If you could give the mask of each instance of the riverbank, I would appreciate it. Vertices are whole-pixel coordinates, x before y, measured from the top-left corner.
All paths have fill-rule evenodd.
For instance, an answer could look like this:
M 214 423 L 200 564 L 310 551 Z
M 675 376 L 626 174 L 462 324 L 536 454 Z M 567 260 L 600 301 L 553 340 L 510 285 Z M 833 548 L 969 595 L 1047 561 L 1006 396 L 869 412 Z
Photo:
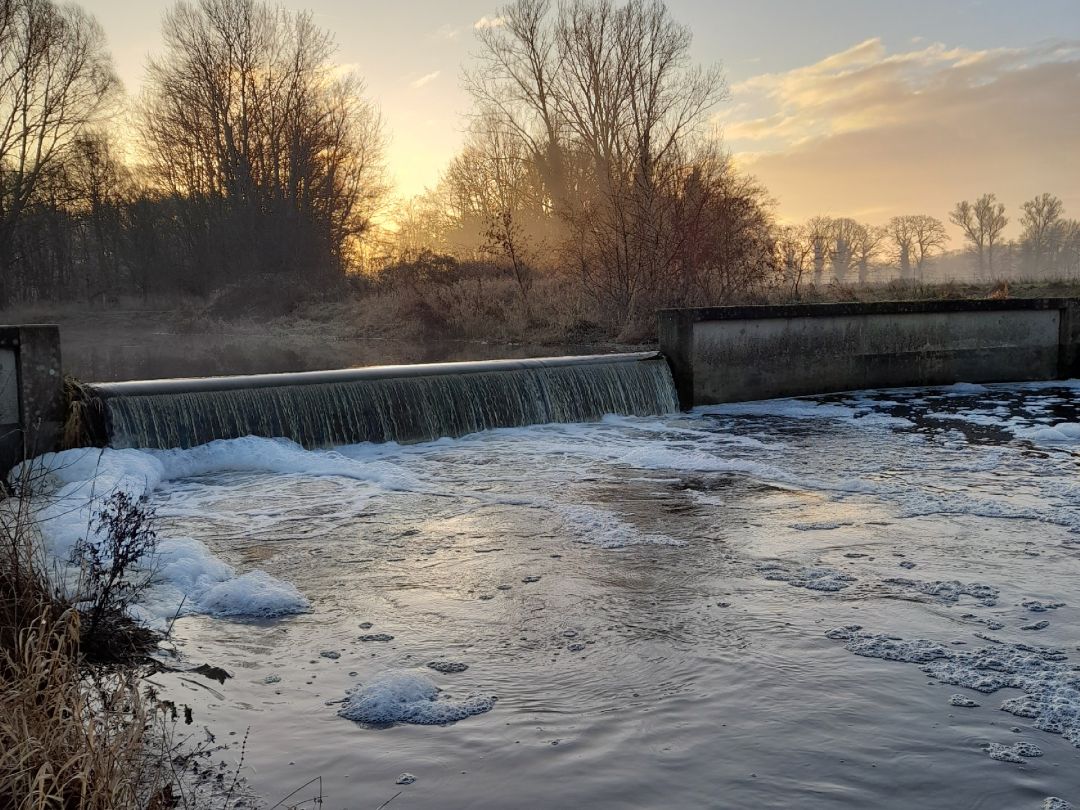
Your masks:
M 524 318 L 513 306 L 482 308 L 442 288 L 436 298 L 427 298 L 424 290 L 393 290 L 372 294 L 347 292 L 337 298 L 300 299 L 275 306 L 253 300 L 247 308 L 232 298 L 169 300 L 122 300 L 107 305 L 43 304 L 0 311 L 0 323 L 54 323 L 60 326 L 65 373 L 83 380 L 94 381 L 314 370 L 355 366 L 507 358 L 645 350 L 656 347 L 655 323 L 630 336 L 607 335 L 598 325 L 584 320 L 556 296 L 544 299 L 544 309 Z M 1080 297 L 1080 281 L 975 285 L 955 283 L 928 285 L 894 283 L 862 287 L 806 286 L 796 294 L 783 290 L 726 302 L 732 304 L 799 303 L 1011 297 Z M 437 305 L 442 307 L 441 317 L 434 317 Z

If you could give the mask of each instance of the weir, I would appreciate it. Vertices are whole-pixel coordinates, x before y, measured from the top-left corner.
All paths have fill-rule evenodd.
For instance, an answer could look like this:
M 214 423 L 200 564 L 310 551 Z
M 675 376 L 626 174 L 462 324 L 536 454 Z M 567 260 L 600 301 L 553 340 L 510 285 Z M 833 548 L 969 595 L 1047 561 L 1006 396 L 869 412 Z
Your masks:
M 458 436 L 489 429 L 546 423 L 595 421 L 606 414 L 657 415 L 678 410 L 678 401 L 667 360 L 657 352 L 362 368 L 296 373 L 122 382 L 84 385 L 78 402 L 79 444 L 107 444 L 113 447 L 188 448 L 214 440 L 252 435 L 289 438 L 308 448 L 365 442 L 411 442 Z

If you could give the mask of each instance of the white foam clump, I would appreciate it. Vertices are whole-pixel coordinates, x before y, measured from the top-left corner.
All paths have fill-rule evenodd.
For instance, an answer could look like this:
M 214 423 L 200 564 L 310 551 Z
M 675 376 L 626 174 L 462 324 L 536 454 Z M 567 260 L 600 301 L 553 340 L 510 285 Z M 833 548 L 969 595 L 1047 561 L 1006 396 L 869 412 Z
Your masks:
M 984 606 L 990 607 L 995 605 L 999 596 L 998 589 L 983 583 L 963 583 L 956 580 L 927 582 L 903 578 L 887 578 L 882 581 L 886 584 L 897 586 L 929 596 L 943 603 L 950 604 L 956 604 L 963 595 L 970 596 Z
M 1080 671 L 1069 663 L 1064 652 L 1054 648 L 1017 644 L 1002 644 L 966 650 L 924 639 L 905 640 L 897 637 L 862 632 L 858 624 L 832 629 L 825 634 L 829 639 L 845 641 L 847 650 L 861 656 L 919 664 L 921 670 L 941 683 L 964 687 L 986 694 L 1005 688 L 1019 689 L 1022 695 L 1005 699 L 999 708 L 1013 715 L 1032 719 L 1037 729 L 1061 735 L 1075 746 L 1080 748 Z
M 986 748 L 988 755 L 994 760 L 1018 764 L 1024 763 L 1024 758 L 1034 758 L 1043 756 L 1042 750 L 1034 744 L 1023 742 L 1019 742 L 1008 746 L 998 743 L 990 743 Z
M 262 616 L 271 617 L 303 612 L 310 608 L 309 602 L 292 583 L 279 580 L 260 570 L 254 570 L 219 582 L 206 590 L 196 599 L 200 611 L 217 616 Z
M 790 398 L 706 406 L 695 409 L 695 413 L 729 416 L 765 416 L 789 419 L 827 419 L 851 422 L 861 426 L 906 427 L 915 426 L 912 421 L 903 417 L 897 417 L 870 409 L 875 404 L 868 399 L 865 406 L 855 407 L 829 403 L 821 403 L 806 399 Z
M 256 467 L 272 472 L 291 456 L 306 453 L 297 444 L 252 438 L 209 444 L 193 450 L 150 451 L 82 448 L 46 454 L 23 464 L 12 473 L 13 481 L 24 475 L 31 482 L 35 520 L 41 531 L 46 552 L 60 567 L 70 562 L 76 543 L 83 538 L 91 542 L 103 540 L 92 520 L 108 496 L 122 491 L 135 501 L 144 498 L 168 480 L 208 472 Z M 134 617 L 151 627 L 161 627 L 178 612 L 198 612 L 221 616 L 276 616 L 306 611 L 310 605 L 294 586 L 255 569 L 239 576 L 234 568 L 212 554 L 202 542 L 189 537 L 161 537 L 154 557 L 146 562 L 154 574 L 155 584 L 132 611 Z M 313 462 L 312 469 L 328 469 L 332 461 Z M 75 579 L 73 566 L 66 569 L 69 579 Z
M 825 566 L 812 566 L 804 567 L 794 571 L 787 571 L 778 563 L 765 563 L 758 566 L 758 570 L 762 572 L 765 578 L 769 580 L 786 582 L 790 585 L 823 592 L 836 592 L 849 587 L 851 583 L 857 581 L 855 577 Z
M 397 491 L 419 489 L 418 480 L 398 465 L 377 458 L 386 452 L 386 447 L 374 452 L 368 445 L 357 445 L 331 450 L 308 450 L 288 439 L 250 436 L 236 439 L 217 440 L 189 449 L 149 450 L 135 451 L 151 456 L 162 464 L 165 481 L 227 471 L 258 472 L 312 476 L 333 476 L 374 483 L 384 489 Z
M 386 726 L 398 723 L 425 725 L 444 725 L 490 711 L 496 702 L 494 697 L 470 696 L 461 700 L 454 700 L 444 696 L 434 682 L 423 674 L 408 670 L 386 672 L 368 684 L 355 688 L 347 694 L 344 705 L 338 712 L 339 716 L 370 726 Z
M 553 501 L 548 504 L 560 517 L 566 526 L 580 541 L 603 548 L 619 548 L 635 545 L 661 545 L 680 546 L 687 545 L 685 540 L 652 533 L 646 533 L 607 510 L 583 504 L 560 503 Z
M 1061 422 L 1050 426 L 1026 428 L 1015 431 L 1016 438 L 1025 439 L 1037 443 L 1062 444 L 1080 444 L 1080 422 Z

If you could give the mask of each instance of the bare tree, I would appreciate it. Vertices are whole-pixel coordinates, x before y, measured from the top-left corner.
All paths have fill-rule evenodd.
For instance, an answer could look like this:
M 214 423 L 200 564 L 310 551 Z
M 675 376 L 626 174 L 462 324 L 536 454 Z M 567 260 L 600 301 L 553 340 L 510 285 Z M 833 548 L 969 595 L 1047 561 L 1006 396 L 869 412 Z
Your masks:
M 832 252 L 832 243 L 833 227 L 831 217 L 817 216 L 808 220 L 805 227 L 811 245 L 813 257 L 813 283 L 818 286 L 823 282 L 824 270 Z
M 853 219 L 847 218 L 832 219 L 830 236 L 831 252 L 831 263 L 836 281 L 842 283 L 846 281 L 848 274 L 856 262 L 856 247 L 862 231 L 863 227 Z
M 467 84 L 483 117 L 498 119 L 521 140 L 539 171 L 545 205 L 565 229 L 564 248 L 583 283 L 607 317 L 626 325 L 651 305 L 679 262 L 680 246 L 666 237 L 676 215 L 674 192 L 714 159 L 708 148 L 696 154 L 696 140 L 706 126 L 709 112 L 727 91 L 718 68 L 698 68 L 690 62 L 691 31 L 674 21 L 662 1 L 634 0 L 620 7 L 610 0 L 570 0 L 553 11 L 546 0 L 518 0 L 499 11 L 505 25 L 480 32 L 479 68 L 468 76 Z
M 1043 194 L 1023 203 L 1021 221 L 1023 230 L 1020 240 L 1020 249 L 1028 271 L 1034 274 L 1054 270 L 1062 240 L 1064 206 L 1060 198 L 1048 193 Z
M 1062 253 L 1061 270 L 1066 276 L 1074 279 L 1080 276 L 1080 220 L 1067 220 L 1061 225 L 1062 237 Z
M 975 257 L 977 274 L 980 279 L 993 274 L 994 266 L 994 253 L 1001 234 L 1009 220 L 1005 214 L 1005 206 L 997 201 L 993 193 L 981 195 L 973 204 L 967 201 L 958 202 L 949 216 L 950 221 L 962 229 Z
M 805 227 L 785 225 L 778 230 L 776 244 L 778 265 L 785 283 L 790 286 L 792 295 L 798 296 L 801 284 L 810 267 L 811 258 L 813 254 L 813 245 Z
M 514 132 L 531 153 L 544 184 L 546 194 L 551 205 L 562 211 L 568 203 L 563 115 L 556 80 L 561 64 L 553 27 L 548 21 L 550 0 L 518 0 L 500 10 L 501 25 L 477 29 L 477 36 L 481 47 L 477 56 L 477 67 L 465 74 L 465 85 L 477 103 L 477 115 L 488 120 L 498 120 Z
M 147 91 L 142 113 L 144 145 L 153 177 L 161 190 L 202 206 L 210 230 L 222 228 L 215 244 L 231 246 L 218 265 L 254 273 L 347 270 L 357 240 L 364 235 L 387 189 L 382 174 L 383 138 L 378 110 L 362 96 L 363 86 L 354 75 L 339 76 L 331 59 L 336 48 L 330 35 L 316 27 L 309 13 L 294 13 L 253 0 L 201 0 L 197 3 L 179 2 L 164 17 L 165 55 L 149 63 Z
M 923 281 L 925 266 L 928 260 L 934 255 L 943 251 L 948 241 L 948 236 L 943 223 L 935 217 L 924 215 L 915 215 L 910 217 L 915 249 L 914 257 L 917 276 L 919 281 Z
M 927 215 L 904 215 L 891 218 L 886 227 L 900 270 L 902 279 L 923 281 L 926 262 L 935 254 L 942 250 L 949 240 L 942 221 Z
M 48 0 L 0 0 L 0 307 L 7 303 L 13 295 L 12 284 L 19 276 L 13 249 L 18 224 L 46 182 L 57 174 L 80 134 L 105 114 L 118 86 L 101 28 L 94 19 L 76 6 L 59 6 Z
M 857 267 L 859 283 L 863 285 L 868 284 L 871 264 L 878 258 L 881 253 L 884 241 L 887 237 L 887 232 L 885 228 L 866 225 L 860 225 L 854 236 L 854 254 Z

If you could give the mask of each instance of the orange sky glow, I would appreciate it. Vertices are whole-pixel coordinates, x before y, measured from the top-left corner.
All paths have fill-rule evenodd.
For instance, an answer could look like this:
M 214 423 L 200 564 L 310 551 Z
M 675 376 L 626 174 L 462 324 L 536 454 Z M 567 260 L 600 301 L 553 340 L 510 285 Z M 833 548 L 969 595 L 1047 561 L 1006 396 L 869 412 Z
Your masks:
M 1080 34 L 1080 4 L 1072 0 L 957 0 L 951 3 L 911 0 L 900 8 L 863 0 L 763 0 L 753 3 L 730 0 L 668 0 L 672 15 L 694 30 L 694 59 L 723 64 L 732 93 L 713 115 L 739 165 L 767 185 L 781 220 L 798 221 L 819 213 L 879 223 L 898 213 L 928 213 L 943 219 L 956 201 L 992 191 L 1007 205 L 1015 233 L 1020 202 L 1048 190 L 1064 199 L 1067 215 L 1080 219 Z M 360 73 L 383 113 L 390 141 L 387 158 L 397 194 L 406 198 L 434 185 L 461 143 L 469 101 L 458 80 L 474 46 L 474 28 L 499 24 L 497 5 L 483 0 L 407 0 L 391 5 L 339 0 L 287 0 L 286 7 L 311 9 L 318 24 L 336 34 L 339 63 Z M 138 95 L 147 57 L 160 49 L 159 25 L 166 0 L 87 0 L 82 4 L 101 21 L 129 95 Z

